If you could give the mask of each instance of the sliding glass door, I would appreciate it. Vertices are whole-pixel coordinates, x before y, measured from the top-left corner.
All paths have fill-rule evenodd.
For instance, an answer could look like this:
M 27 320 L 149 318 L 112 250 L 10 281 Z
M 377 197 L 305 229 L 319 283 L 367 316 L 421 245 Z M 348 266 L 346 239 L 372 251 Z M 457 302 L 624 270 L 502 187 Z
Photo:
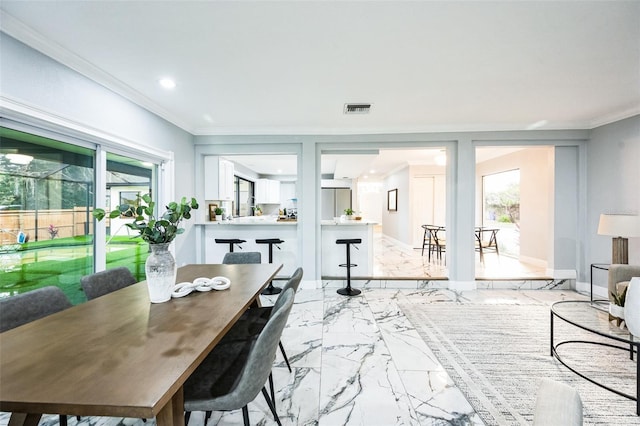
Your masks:
M 0 297 L 7 297 L 46 286 L 58 286 L 75 305 L 86 300 L 80 285 L 80 278 L 95 271 L 122 266 L 128 267 L 139 281 L 145 279 L 144 264 L 149 252 L 148 245 L 126 227 L 131 218 L 105 219 L 106 237 L 96 241 L 92 212 L 96 202 L 96 193 L 107 196 L 99 204 L 111 210 L 124 203 L 135 203 L 137 194 L 153 193 L 155 200 L 158 192 L 158 164 L 129 156 L 106 151 L 106 164 L 97 161 L 99 146 L 81 141 L 75 144 L 0 126 Z M 97 182 L 104 182 L 104 191 L 96 191 Z M 100 250 L 94 249 L 97 242 Z

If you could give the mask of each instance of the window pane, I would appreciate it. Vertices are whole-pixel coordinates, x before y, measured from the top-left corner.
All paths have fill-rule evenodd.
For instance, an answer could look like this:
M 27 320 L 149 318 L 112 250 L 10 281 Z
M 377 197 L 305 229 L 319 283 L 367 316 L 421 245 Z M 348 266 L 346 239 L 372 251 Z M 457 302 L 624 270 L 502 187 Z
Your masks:
M 500 253 L 506 255 L 519 256 L 519 250 L 520 195 L 520 170 L 516 169 L 485 176 L 483 178 L 484 209 L 483 212 L 483 226 L 496 228 L 500 228 L 499 247 Z
M 120 204 L 136 204 L 137 196 L 152 193 L 155 171 L 155 165 L 130 158 L 107 153 L 107 200 L 106 205 L 112 210 L 117 209 Z M 149 254 L 149 245 L 138 236 L 136 231 L 130 229 L 125 225 L 132 222 L 133 218 L 118 217 L 113 219 L 106 219 L 107 233 L 106 259 L 107 259 L 106 269 L 122 266 L 127 266 L 139 281 L 145 280 L 145 261 Z
M 78 304 L 86 300 L 80 286 L 80 278 L 93 272 L 93 232 L 91 210 L 93 203 L 94 167 L 94 154 L 92 150 L 37 136 L 0 127 L 0 298 L 52 285 L 60 287 L 73 304 Z

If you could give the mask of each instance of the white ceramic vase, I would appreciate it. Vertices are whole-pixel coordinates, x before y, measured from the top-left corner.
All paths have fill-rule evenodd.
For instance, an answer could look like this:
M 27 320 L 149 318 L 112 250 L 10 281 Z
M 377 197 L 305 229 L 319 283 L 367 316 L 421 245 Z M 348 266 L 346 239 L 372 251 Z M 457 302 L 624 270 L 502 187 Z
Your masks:
M 628 329 L 633 336 L 640 337 L 640 277 L 633 277 L 630 282 L 627 291 L 625 305 L 625 322 Z
M 621 319 L 624 319 L 624 310 L 624 306 L 620 306 L 613 303 L 610 303 L 609 308 L 609 312 L 611 316 Z
M 174 257 L 168 249 L 170 242 L 163 244 L 150 244 L 150 248 L 152 252 L 148 257 L 145 264 L 146 279 L 151 303 L 160 303 L 165 302 L 171 299 L 172 291 L 175 285 L 177 271 Z

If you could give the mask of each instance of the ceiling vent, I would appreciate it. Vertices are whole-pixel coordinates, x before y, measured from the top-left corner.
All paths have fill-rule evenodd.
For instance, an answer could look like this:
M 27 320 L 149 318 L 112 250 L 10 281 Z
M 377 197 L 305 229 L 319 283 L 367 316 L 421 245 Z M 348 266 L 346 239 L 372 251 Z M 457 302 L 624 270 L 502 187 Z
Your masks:
M 371 108 L 371 104 L 361 103 L 346 103 L 348 104 L 344 104 L 344 114 L 368 114 Z

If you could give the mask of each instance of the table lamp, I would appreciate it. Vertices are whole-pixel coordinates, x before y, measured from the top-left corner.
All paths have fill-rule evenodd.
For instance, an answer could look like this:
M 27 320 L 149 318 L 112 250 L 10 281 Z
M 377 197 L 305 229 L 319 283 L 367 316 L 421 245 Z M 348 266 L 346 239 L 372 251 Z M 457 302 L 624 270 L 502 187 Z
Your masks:
M 600 235 L 606 235 L 614 237 L 612 240 L 612 264 L 628 264 L 628 237 L 640 237 L 640 216 L 636 215 L 616 214 L 601 214 L 597 233 Z

